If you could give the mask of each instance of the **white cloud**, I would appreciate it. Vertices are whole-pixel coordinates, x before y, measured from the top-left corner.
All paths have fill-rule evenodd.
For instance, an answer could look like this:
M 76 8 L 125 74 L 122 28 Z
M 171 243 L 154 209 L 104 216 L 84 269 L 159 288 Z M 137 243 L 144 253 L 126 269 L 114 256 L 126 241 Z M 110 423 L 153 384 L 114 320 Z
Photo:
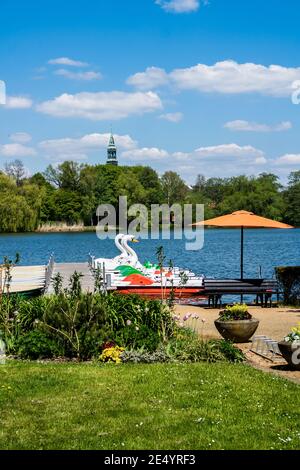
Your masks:
M 127 160 L 138 161 L 160 161 L 168 157 L 169 153 L 165 150 L 160 149 L 156 148 L 149 148 L 145 147 L 145 148 L 134 149 L 127 151 L 123 152 L 121 156 L 125 159 Z
M 294 83 L 300 79 L 300 68 L 285 67 L 278 65 L 273 65 L 267 66 L 251 63 L 240 64 L 232 60 L 218 62 L 211 66 L 205 64 L 201 64 L 183 69 L 176 69 L 167 74 L 164 69 L 160 69 L 160 74 L 164 79 L 164 83 L 168 83 L 176 87 L 181 90 L 194 90 L 206 93 L 239 94 L 246 93 L 257 93 L 270 96 L 279 97 L 285 97 L 292 96 Z M 140 86 L 136 77 L 140 77 L 140 82 L 148 85 L 148 89 L 155 89 L 158 85 L 150 72 L 152 68 L 128 78 L 128 82 L 136 86 Z
M 195 153 L 200 157 L 206 158 L 225 157 L 242 158 L 246 157 L 257 158 L 261 158 L 264 156 L 264 152 L 249 145 L 247 146 L 241 146 L 234 144 L 226 144 L 214 146 L 206 147 L 201 147 L 195 150 Z
M 8 96 L 6 100 L 6 105 L 4 106 L 8 109 L 26 109 L 31 108 L 33 103 L 31 99 L 27 97 L 21 96 Z
M 181 153 L 173 154 L 174 162 L 174 166 L 180 168 L 181 174 L 190 182 L 194 182 L 196 174 L 200 173 L 206 175 L 207 177 L 216 176 L 226 177 L 235 176 L 239 174 L 258 174 L 264 170 L 264 166 L 267 162 L 264 152 L 252 146 L 240 146 L 236 144 L 224 144 L 215 146 L 201 147 L 192 152 L 187 154 Z
M 137 73 L 131 76 L 127 80 L 127 84 L 134 86 L 141 90 L 147 90 L 159 87 L 168 84 L 169 79 L 168 75 L 165 70 L 160 68 L 154 67 L 148 67 L 145 72 Z
M 175 152 L 171 155 L 177 160 L 187 160 L 191 155 L 190 153 L 186 152 Z
M 246 175 L 258 174 L 265 170 L 265 164 L 268 162 L 263 151 L 254 147 L 249 145 L 245 146 L 240 146 L 236 144 L 224 144 L 212 146 L 201 147 L 192 152 L 188 153 L 177 152 L 172 155 L 172 163 L 176 171 L 179 171 L 186 180 L 191 183 L 195 181 L 195 175 L 199 174 L 203 174 L 208 177 L 229 177 L 241 174 L 248 174 Z
M 178 172 L 190 183 L 194 182 L 196 174 L 201 173 L 208 177 L 215 176 L 229 177 L 241 174 L 258 174 L 264 171 L 276 171 L 276 167 L 282 167 L 282 172 L 300 164 L 300 155 L 286 155 L 276 160 L 267 160 L 263 151 L 250 145 L 242 146 L 235 143 L 201 147 L 189 152 L 182 151 L 170 152 L 166 149 L 155 147 L 138 147 L 138 142 L 128 135 L 120 135 L 116 134 L 115 139 L 119 152 L 120 161 L 135 164 L 151 165 L 161 173 L 170 169 L 170 163 L 173 170 Z M 91 156 L 99 158 L 99 163 L 106 163 L 106 149 L 109 141 L 110 133 L 94 133 L 85 135 L 79 138 L 70 138 L 52 139 L 41 141 L 36 149 L 17 143 L 0 145 L 0 155 L 9 158 L 18 158 L 37 155 L 38 154 L 57 163 L 68 160 L 79 161 L 85 161 Z M 25 133 L 17 133 L 10 137 L 17 139 Z
M 259 157 L 255 159 L 254 164 L 257 165 L 263 165 L 267 163 L 268 162 L 266 158 L 262 156 L 263 157 Z
M 300 154 L 287 154 L 275 160 L 275 165 L 282 166 L 299 166 L 300 164 Z
M 89 65 L 88 63 L 76 60 L 71 59 L 67 57 L 59 57 L 61 58 L 52 59 L 48 61 L 48 64 L 53 65 L 61 65 L 77 67 L 85 67 Z
M 10 140 L 17 143 L 27 143 L 31 141 L 32 140 L 32 136 L 29 134 L 25 132 L 18 132 L 10 135 Z
M 198 10 L 200 6 L 200 0 L 156 0 L 155 3 L 161 6 L 165 11 L 175 13 L 185 13 L 194 12 Z
M 0 145 L 0 155 L 6 157 L 10 158 L 15 157 L 15 158 L 31 156 L 35 156 L 37 152 L 34 148 L 28 147 L 18 143 L 12 143 L 14 144 L 10 144 Z
M 105 120 L 114 120 L 126 118 L 132 115 L 141 115 L 145 113 L 157 111 L 162 109 L 162 103 L 158 95 L 152 92 L 142 93 L 143 92 L 130 93 L 114 91 L 110 92 L 105 92 L 91 93 L 85 92 L 73 95 L 68 94 L 64 94 L 52 100 L 41 103 L 37 106 L 37 110 L 42 113 L 57 117 L 71 117 L 84 118 L 96 121 Z
M 99 152 L 99 158 L 101 157 L 100 150 L 102 149 L 106 149 L 111 135 L 108 133 L 101 134 L 95 133 L 93 134 L 89 134 L 77 139 L 73 138 L 67 138 L 48 140 L 40 142 L 38 146 L 47 158 L 53 159 L 57 161 L 70 160 L 84 160 L 88 158 L 88 154 Z M 137 147 L 137 142 L 132 139 L 129 135 L 118 135 L 114 135 L 116 144 L 118 149 L 125 150 L 133 149 Z
M 172 153 L 164 149 L 156 148 L 138 148 L 123 152 L 121 158 L 129 162 L 143 164 L 150 164 L 161 173 L 170 169 L 170 161 L 172 166 L 172 170 L 181 174 L 188 182 L 193 183 L 197 174 L 202 173 L 208 177 L 213 176 L 233 176 L 239 174 L 258 174 L 265 170 L 264 165 L 268 162 L 263 151 L 251 146 L 240 146 L 236 144 L 219 145 L 206 147 L 202 147 L 190 152 L 185 152 L 179 151 Z
M 280 124 L 274 125 L 261 124 L 254 122 L 250 122 L 242 120 L 237 120 L 235 121 L 228 122 L 223 126 L 231 131 L 248 132 L 280 132 L 290 130 L 292 127 L 292 123 L 288 121 L 281 122 Z
M 159 118 L 160 119 L 166 120 L 170 122 L 176 123 L 180 122 L 183 118 L 183 114 L 181 112 L 178 112 L 174 113 L 168 113 L 160 115 Z
M 172 81 L 181 89 L 192 89 L 204 92 L 215 92 L 229 94 L 249 93 L 254 92 L 279 97 L 283 97 L 291 95 L 293 82 L 300 78 L 300 68 L 289 68 L 276 65 L 267 66 L 250 63 L 239 64 L 231 60 L 219 62 L 212 66 L 200 64 L 190 68 L 173 70 L 170 75 Z
M 102 77 L 101 73 L 92 71 L 80 72 L 74 72 L 64 69 L 59 69 L 54 72 L 55 75 L 62 76 L 69 79 L 76 80 L 87 81 L 98 80 L 102 78 Z

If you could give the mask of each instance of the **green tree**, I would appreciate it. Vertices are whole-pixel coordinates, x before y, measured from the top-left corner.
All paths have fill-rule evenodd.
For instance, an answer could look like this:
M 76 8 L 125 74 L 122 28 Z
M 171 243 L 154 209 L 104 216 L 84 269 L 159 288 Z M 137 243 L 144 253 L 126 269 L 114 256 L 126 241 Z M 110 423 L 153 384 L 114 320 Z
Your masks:
M 118 176 L 122 173 L 123 169 L 121 167 L 110 165 L 98 165 L 94 167 L 89 167 L 83 170 L 83 174 L 86 175 L 89 173 L 94 172 L 95 179 L 93 180 L 91 178 L 87 180 L 85 184 L 87 185 L 89 181 L 93 181 L 93 194 L 95 195 L 96 207 L 100 204 L 111 204 L 117 207 L 119 194 L 118 193 Z
M 145 201 L 146 191 L 136 175 L 132 171 L 128 170 L 121 173 L 118 178 L 117 183 L 117 191 L 118 195 L 123 196 L 127 196 L 127 200 L 129 206 L 136 203 L 141 203 L 142 205 Z
M 227 180 L 227 187 L 225 188 L 223 200 L 218 207 L 218 212 L 221 214 L 239 210 L 246 210 L 268 218 L 279 220 L 282 220 L 284 205 L 281 190 L 282 188 L 276 175 L 264 173 L 255 178 L 256 177 L 250 177 L 242 176 L 231 178 Z
M 24 165 L 22 161 L 18 159 L 8 163 L 5 163 L 5 173 L 16 181 L 17 186 L 19 186 L 22 184 L 22 180 L 24 179 L 26 172 Z
M 169 172 L 165 172 L 161 179 L 162 189 L 166 203 L 171 206 L 175 203 L 184 203 L 188 192 L 188 188 L 185 183 L 177 173 L 172 171 L 167 171 Z
M 136 166 L 131 169 L 137 176 L 145 191 L 143 199 L 143 203 L 150 209 L 151 204 L 159 204 L 163 202 L 163 194 L 161 182 L 158 174 L 155 170 L 150 167 Z
M 32 231 L 38 227 L 40 212 L 43 197 L 43 193 L 38 186 L 26 183 L 19 186 L 17 185 L 17 181 L 13 178 L 0 173 L 0 232 L 7 232 Z
M 42 173 L 39 172 L 27 179 L 28 183 L 33 184 L 41 188 L 44 187 L 48 189 L 52 188 L 51 184 L 48 182 Z
M 197 177 L 195 184 L 193 187 L 193 192 L 198 193 L 204 193 L 206 186 L 206 179 L 204 175 L 199 174 Z
M 80 175 L 81 170 L 83 166 L 82 165 L 72 161 L 66 161 L 55 168 L 52 165 L 48 166 L 44 174 L 46 181 L 61 189 L 75 191 L 79 189 Z
M 227 193 L 228 183 L 228 179 L 216 178 L 210 178 L 206 181 L 205 186 L 203 192 L 205 197 L 208 198 L 211 202 L 211 208 L 213 209 L 217 207 L 222 201 L 224 197 Z
M 81 218 L 82 212 L 81 213 L 82 203 L 81 196 L 71 191 L 62 189 L 58 189 L 53 196 L 53 206 L 54 212 L 51 216 L 51 221 L 60 221 L 65 222 L 71 225 L 79 223 L 83 219 Z
M 287 190 L 285 192 L 284 196 L 286 205 L 286 209 L 285 213 L 286 217 L 286 221 L 292 225 L 300 227 L 300 171 L 296 171 L 291 173 L 289 177 L 288 186 Z

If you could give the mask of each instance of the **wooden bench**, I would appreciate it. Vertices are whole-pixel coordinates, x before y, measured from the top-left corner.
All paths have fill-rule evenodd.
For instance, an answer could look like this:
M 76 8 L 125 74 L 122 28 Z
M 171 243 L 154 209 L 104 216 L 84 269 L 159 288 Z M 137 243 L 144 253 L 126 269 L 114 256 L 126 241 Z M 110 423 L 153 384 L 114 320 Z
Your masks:
M 208 296 L 209 307 L 217 308 L 218 306 L 222 307 L 222 297 L 225 295 L 256 295 L 256 305 L 260 303 L 262 307 L 272 307 L 272 295 L 279 295 L 278 281 L 274 279 L 246 279 L 242 280 L 236 279 L 217 280 L 213 279 L 204 279 L 204 294 Z

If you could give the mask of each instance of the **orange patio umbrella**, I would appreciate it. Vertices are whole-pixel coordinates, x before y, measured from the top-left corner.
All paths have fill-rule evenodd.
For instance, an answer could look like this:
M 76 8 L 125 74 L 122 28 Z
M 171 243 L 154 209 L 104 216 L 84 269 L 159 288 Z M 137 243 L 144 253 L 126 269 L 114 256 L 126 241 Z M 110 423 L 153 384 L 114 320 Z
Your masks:
M 193 224 L 193 226 L 211 226 L 231 228 L 241 228 L 241 280 L 244 276 L 244 228 L 257 228 L 280 229 L 293 229 L 293 226 L 259 216 L 258 216 L 251 212 L 243 211 L 237 211 L 227 215 L 200 222 Z

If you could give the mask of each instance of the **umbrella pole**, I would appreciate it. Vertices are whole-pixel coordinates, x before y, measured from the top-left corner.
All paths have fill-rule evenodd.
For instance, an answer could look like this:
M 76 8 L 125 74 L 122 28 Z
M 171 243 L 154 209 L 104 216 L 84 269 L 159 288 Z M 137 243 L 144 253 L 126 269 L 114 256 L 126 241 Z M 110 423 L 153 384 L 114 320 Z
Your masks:
M 241 276 L 241 280 L 243 280 L 244 276 L 244 228 L 242 225 L 241 230 L 241 256 L 240 260 Z M 243 295 L 241 295 L 241 304 L 243 304 L 244 298 L 243 300 Z
M 241 280 L 243 280 L 244 276 L 244 228 L 242 225 L 241 230 L 241 256 L 240 260 L 241 266 L 240 264 L 241 270 Z

